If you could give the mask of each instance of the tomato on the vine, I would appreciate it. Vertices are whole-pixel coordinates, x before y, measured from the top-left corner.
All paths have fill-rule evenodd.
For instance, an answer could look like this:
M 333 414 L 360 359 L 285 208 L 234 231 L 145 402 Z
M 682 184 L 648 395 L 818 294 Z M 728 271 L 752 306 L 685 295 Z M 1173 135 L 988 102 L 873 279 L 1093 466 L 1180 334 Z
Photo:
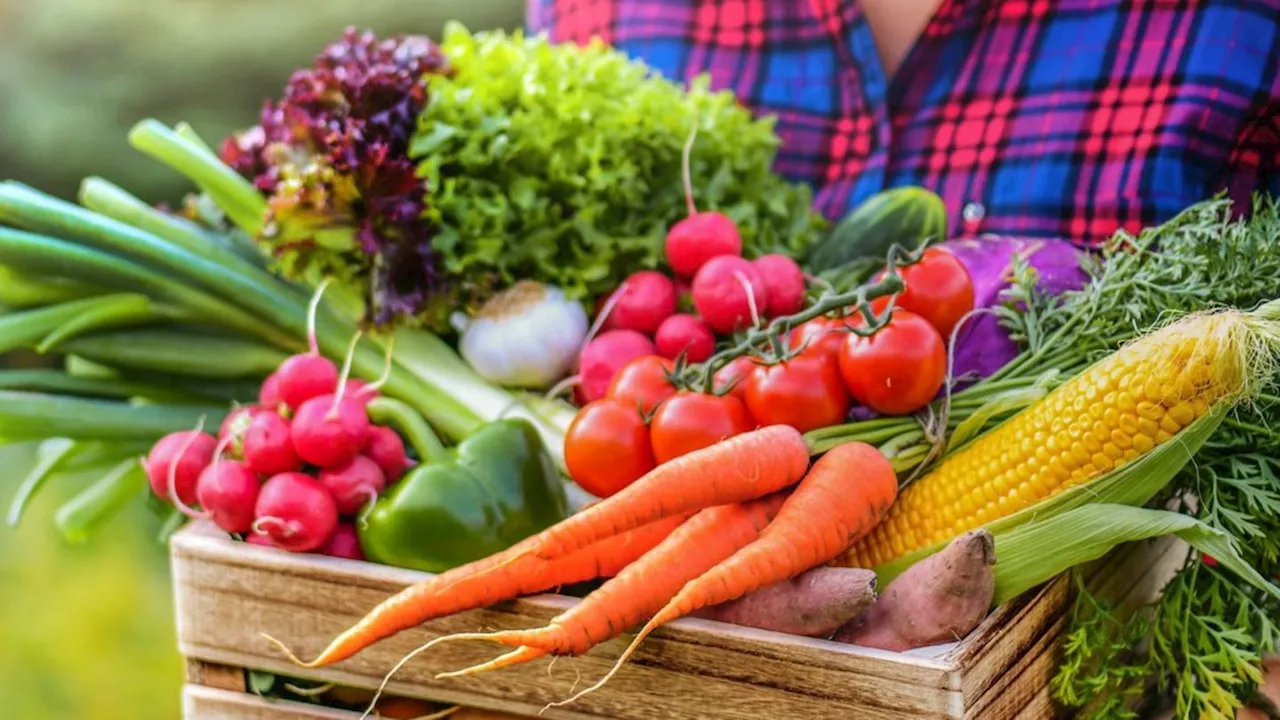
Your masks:
M 802 432 L 838 424 L 844 421 L 850 405 L 850 398 L 843 381 L 835 358 L 825 354 L 801 354 L 777 364 L 757 366 L 748 377 L 746 391 L 747 409 L 760 425 L 789 425 Z
M 665 399 L 675 394 L 676 389 L 668 377 L 673 368 L 673 361 L 654 355 L 647 355 L 636 358 L 622 367 L 613 378 L 605 396 L 630 408 L 635 408 L 647 416 Z
M 634 407 L 629 407 L 610 399 L 601 399 L 588 404 L 578 412 L 566 432 L 564 450 L 566 467 L 571 478 L 586 491 L 598 497 L 607 497 L 618 492 L 653 469 L 656 465 L 651 445 L 650 432 L 644 420 Z
M 840 318 L 821 316 L 805 322 L 792 330 L 789 337 L 789 344 L 792 349 L 803 348 L 802 355 L 826 355 L 835 360 L 847 334 L 846 328 L 854 324 L 860 316 L 851 315 Z
M 745 404 L 746 400 L 746 381 L 752 371 L 758 365 L 748 356 L 740 356 L 731 360 L 714 373 L 713 380 L 715 390 L 722 393 L 726 392 L 736 397 Z
M 654 459 L 661 464 L 683 455 L 751 430 L 755 425 L 743 403 L 732 395 L 716 395 L 683 390 L 660 404 L 652 420 L 650 430 Z
M 947 249 L 935 246 L 925 249 L 918 262 L 899 268 L 899 272 L 906 286 L 896 299 L 895 305 L 923 317 L 938 330 L 945 342 L 949 342 L 952 331 L 962 318 L 974 308 L 975 294 L 972 278 L 962 261 Z M 885 296 L 872 301 L 872 307 L 878 316 L 888 304 L 889 297 Z M 877 277 L 877 281 L 886 275 L 882 271 Z
M 945 381 L 947 362 L 946 346 L 938 330 L 921 316 L 901 308 L 895 308 L 886 325 L 867 338 L 850 332 L 839 354 L 839 368 L 847 388 L 857 401 L 875 412 L 888 415 L 903 415 L 919 410 L 933 400 Z

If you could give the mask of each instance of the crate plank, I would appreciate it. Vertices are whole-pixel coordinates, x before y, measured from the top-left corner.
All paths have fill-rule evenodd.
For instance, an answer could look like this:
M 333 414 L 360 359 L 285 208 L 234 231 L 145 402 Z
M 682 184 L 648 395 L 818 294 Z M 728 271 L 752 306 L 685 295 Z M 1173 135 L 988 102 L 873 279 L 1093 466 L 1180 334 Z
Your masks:
M 1063 629 L 1070 584 L 1064 576 L 998 610 L 962 642 L 899 654 L 696 619 L 680 620 L 657 631 L 607 687 L 567 707 L 547 709 L 542 717 L 572 720 L 591 718 L 649 719 L 799 717 L 805 716 L 877 718 L 1052 717 L 1046 687 Z M 171 543 L 181 653 L 194 660 L 364 688 L 377 688 L 386 672 L 404 655 L 426 641 L 449 633 L 537 626 L 572 605 L 576 599 L 552 595 L 536 596 L 433 621 L 388 639 L 343 662 L 322 669 L 303 669 L 291 663 L 259 635 L 268 631 L 305 658 L 316 654 L 336 635 L 393 592 L 428 576 L 423 573 L 333 558 L 292 554 L 231 541 L 207 523 L 194 523 L 176 534 Z M 541 662 L 475 677 L 436 680 L 434 674 L 493 658 L 503 650 L 497 645 L 473 642 L 440 645 L 408 662 L 387 685 L 387 693 L 530 717 L 606 673 L 630 638 L 618 638 L 581 657 Z M 1106 575 L 1118 583 L 1123 573 Z

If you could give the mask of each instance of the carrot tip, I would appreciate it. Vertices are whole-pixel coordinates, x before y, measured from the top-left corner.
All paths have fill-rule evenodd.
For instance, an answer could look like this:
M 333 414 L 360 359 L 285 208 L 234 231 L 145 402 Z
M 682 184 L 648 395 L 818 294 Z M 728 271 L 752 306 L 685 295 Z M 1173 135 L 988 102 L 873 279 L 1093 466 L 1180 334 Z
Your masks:
M 488 662 L 451 672 L 437 674 L 434 679 L 444 679 L 464 676 L 498 669 L 531 661 L 547 654 L 546 650 L 529 646 L 523 646 L 517 649 Z
M 297 656 L 281 641 L 266 633 L 260 632 L 259 635 L 273 645 L 284 654 L 291 662 L 302 667 L 316 667 L 319 663 L 320 658 L 309 662 L 304 662 Z

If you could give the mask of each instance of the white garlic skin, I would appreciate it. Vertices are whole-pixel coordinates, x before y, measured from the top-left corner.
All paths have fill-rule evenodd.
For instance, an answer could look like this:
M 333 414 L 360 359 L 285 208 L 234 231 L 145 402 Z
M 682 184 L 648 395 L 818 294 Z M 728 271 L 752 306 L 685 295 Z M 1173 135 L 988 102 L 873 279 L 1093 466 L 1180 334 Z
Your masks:
M 520 281 L 510 288 L 489 299 L 475 316 L 462 322 L 464 326 L 459 346 L 462 357 L 486 380 L 506 387 L 536 389 L 544 389 L 568 375 L 577 359 L 588 330 L 588 317 L 580 303 L 567 299 L 561 289 L 530 281 Z

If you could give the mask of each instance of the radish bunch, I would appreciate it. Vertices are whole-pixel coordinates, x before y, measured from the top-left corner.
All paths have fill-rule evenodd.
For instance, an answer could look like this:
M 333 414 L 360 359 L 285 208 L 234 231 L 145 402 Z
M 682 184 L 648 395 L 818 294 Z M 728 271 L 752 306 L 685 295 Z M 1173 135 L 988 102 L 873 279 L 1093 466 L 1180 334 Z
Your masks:
M 578 398 L 583 404 L 602 398 L 616 372 L 636 358 L 655 354 L 672 360 L 682 355 L 691 363 L 705 362 L 714 352 L 718 337 L 725 337 L 766 319 L 799 312 L 806 302 L 806 279 L 799 265 L 787 255 L 769 254 L 750 260 L 742 257 L 743 243 L 737 226 L 730 217 L 715 211 L 698 212 L 694 203 L 688 162 L 696 129 L 685 146 L 684 179 L 689 215 L 670 228 L 665 240 L 665 259 L 674 276 L 648 269 L 634 273 L 596 307 L 601 333 L 585 345 L 578 360 Z M 692 305 L 692 313 L 679 311 L 682 305 Z
M 157 442 L 144 462 L 152 491 L 190 516 L 208 518 L 228 533 L 246 535 L 248 541 L 296 552 L 316 552 L 333 556 L 360 559 L 362 555 L 350 520 L 390 484 L 399 480 L 411 465 L 402 439 L 394 430 L 371 423 L 365 406 L 377 393 L 377 387 L 341 377 L 335 364 L 314 350 L 288 358 L 264 383 L 257 404 L 236 408 L 223 422 L 216 437 L 199 429 L 172 433 Z

